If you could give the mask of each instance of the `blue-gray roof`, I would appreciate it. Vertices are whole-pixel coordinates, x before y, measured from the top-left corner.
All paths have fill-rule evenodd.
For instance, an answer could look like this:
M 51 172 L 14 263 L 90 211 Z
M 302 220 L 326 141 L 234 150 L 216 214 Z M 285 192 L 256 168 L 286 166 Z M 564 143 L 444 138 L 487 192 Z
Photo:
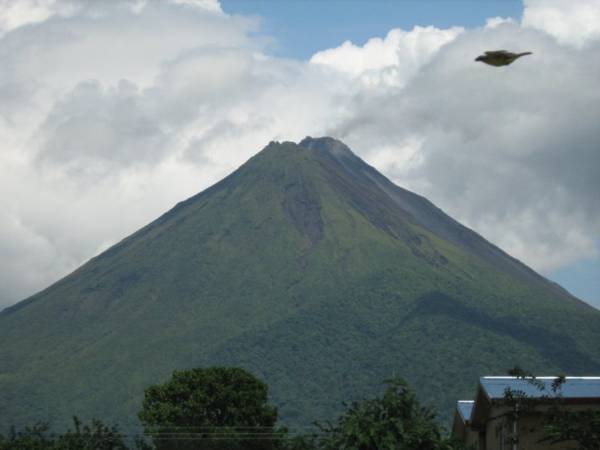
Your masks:
M 464 422 L 466 422 L 470 420 L 472 410 L 474 405 L 474 401 L 472 400 L 461 400 L 457 402 L 457 409 L 462 418 Z
M 481 385 L 487 395 L 491 399 L 503 399 L 507 389 L 523 392 L 526 396 L 531 397 L 553 396 L 552 383 L 557 377 L 536 377 L 536 381 L 542 382 L 544 390 L 541 390 L 529 380 L 515 377 L 482 377 L 480 380 Z M 566 377 L 565 381 L 558 393 L 564 398 L 600 398 L 600 377 Z

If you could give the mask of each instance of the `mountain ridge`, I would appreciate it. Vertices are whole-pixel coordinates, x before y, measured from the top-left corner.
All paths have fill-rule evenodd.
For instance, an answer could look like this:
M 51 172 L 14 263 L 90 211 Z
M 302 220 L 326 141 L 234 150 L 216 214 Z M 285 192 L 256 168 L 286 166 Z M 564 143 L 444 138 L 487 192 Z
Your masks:
M 465 245 L 460 236 L 456 237 L 446 232 L 450 228 L 459 228 L 463 233 L 485 241 L 488 249 L 504 258 L 509 259 L 509 264 L 518 265 L 518 272 L 524 272 L 525 276 L 530 277 L 539 281 L 546 282 L 575 298 L 577 298 L 556 283 L 550 281 L 501 249 L 485 240 L 480 234 L 456 221 L 424 197 L 397 186 L 382 174 L 356 156 L 350 149 L 340 142 L 328 137 L 315 139 L 308 137 L 298 144 L 310 148 L 318 147 L 319 143 L 335 141 L 335 146 L 344 148 L 344 156 L 360 161 L 366 174 L 393 200 L 403 209 L 412 215 L 417 223 L 427 228 L 433 233 L 450 240 L 457 245 Z M 441 226 L 428 217 L 422 214 L 423 208 L 419 208 L 419 204 L 424 205 L 432 211 L 444 222 Z M 481 253 L 474 250 L 474 254 L 481 256 Z
M 471 383 L 484 373 L 502 373 L 517 363 L 535 370 L 568 371 L 581 375 L 600 370 L 600 312 L 571 296 L 450 217 L 426 199 L 396 186 L 334 138 L 306 138 L 298 144 L 273 142 L 220 182 L 180 203 L 50 287 L 0 313 L 0 340 L 10 343 L 0 350 L 0 417 L 13 417 L 20 423 L 43 417 L 44 410 L 60 421 L 74 415 L 117 419 L 132 426 L 144 387 L 165 379 L 172 370 L 201 365 L 240 365 L 267 380 L 285 423 L 296 425 L 329 418 L 341 409 L 341 402 L 372 394 L 391 373 L 401 374 L 422 388 L 421 397 L 449 415 L 451 402 L 471 391 Z

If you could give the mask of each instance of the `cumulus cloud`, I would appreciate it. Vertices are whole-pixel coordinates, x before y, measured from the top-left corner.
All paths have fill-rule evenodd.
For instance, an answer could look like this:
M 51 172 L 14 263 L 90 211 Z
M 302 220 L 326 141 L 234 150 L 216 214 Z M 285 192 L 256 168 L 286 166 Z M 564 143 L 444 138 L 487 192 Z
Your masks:
M 223 12 L 218 0 L 172 0 L 172 3 L 179 5 L 187 5 L 193 7 L 199 8 L 214 12 L 221 13 Z
M 10 0 L 0 0 L 0 35 L 20 27 L 45 21 L 51 17 L 56 16 L 68 16 L 74 13 L 77 9 L 74 4 L 69 2 L 59 3 L 55 0 L 24 0 L 20 1 Z
M 106 90 L 96 81 L 83 82 L 78 85 L 62 99 L 55 104 L 38 132 L 42 141 L 36 156 L 37 163 L 61 166 L 71 176 L 84 178 L 89 182 L 96 178 L 115 174 L 120 170 L 139 164 L 151 164 L 159 160 L 168 148 L 168 141 L 161 129 L 161 124 L 144 109 L 144 100 L 133 83 L 123 80 L 115 87 Z
M 52 245 L 44 235 L 31 228 L 14 215 L 2 213 L 0 219 L 3 225 L 0 230 L 0 253 L 2 257 L 0 261 L 0 283 L 3 287 L 2 292 L 3 300 L 18 300 L 25 292 L 29 292 L 33 286 L 40 287 L 45 285 L 58 274 L 74 269 L 77 262 L 73 260 L 69 261 L 68 253 L 64 252 Z M 31 264 L 32 255 L 37 255 L 36 264 Z M 1 306 L 7 306 L 4 302 Z
M 148 0 L 120 0 L 116 2 L 93 2 L 85 0 L 0 0 L 0 36 L 10 31 L 27 25 L 40 23 L 55 17 L 70 17 L 76 14 L 96 18 L 108 15 L 106 11 L 115 10 L 126 10 L 138 14 L 144 10 L 148 4 Z M 219 14 L 223 13 L 218 0 L 167 0 L 171 4 L 184 6 Z
M 221 12 L 217 2 L 188 2 L 183 5 L 154 2 L 6 2 L 0 10 L 4 34 L 0 39 L 0 183 L 3 191 L 12 193 L 0 199 L 0 272 L 0 305 L 8 305 L 55 281 L 111 243 L 116 242 L 175 203 L 214 182 L 232 168 L 211 165 L 189 167 L 177 161 L 178 150 L 187 146 L 177 128 L 195 120 L 195 110 L 189 109 L 187 120 L 176 120 L 177 95 L 164 87 L 174 79 L 168 75 L 176 64 L 190 54 L 236 48 L 250 54 L 258 48 L 248 35 L 256 26 L 253 20 L 229 17 Z M 212 77 L 224 75 L 227 68 L 214 65 Z M 189 84 L 206 82 L 191 72 Z M 202 94 L 187 100 L 202 106 Z
M 600 44 L 592 30 L 580 36 L 573 25 L 569 39 L 558 38 L 556 25 L 542 19 L 547 4 L 527 0 L 523 24 L 509 18 L 491 18 L 478 29 L 419 27 L 409 30 L 393 29 L 383 38 L 374 38 L 361 45 L 348 43 L 318 52 L 308 62 L 269 57 L 255 36 L 256 20 L 225 15 L 216 0 L 131 1 L 105 2 L 25 0 L 20 9 L 0 8 L 0 151 L 0 189 L 11 194 L 0 199 L 0 305 L 8 305 L 52 283 L 106 247 L 147 223 L 177 202 L 205 188 L 229 173 L 271 140 L 299 140 L 305 136 L 329 134 L 344 140 L 362 157 L 403 186 L 425 195 L 445 210 L 536 269 L 548 270 L 594 254 L 600 230 L 598 184 L 600 163 L 596 149 L 600 137 L 595 118 L 600 114 L 596 84 L 600 71 Z M 533 55 L 506 68 L 492 68 L 472 61 L 481 51 L 496 48 L 533 51 Z
M 495 16 L 497 17 L 493 17 L 486 19 L 486 23 L 485 28 L 495 28 L 503 24 L 509 23 L 514 24 L 516 23 L 515 19 L 514 19 L 510 17 L 505 17 Z
M 541 30 L 555 37 L 560 43 L 574 46 L 580 48 L 591 41 L 600 38 L 600 0 L 574 1 L 570 2 L 561 0 L 524 0 L 525 6 L 523 14 L 523 25 L 529 27 Z
M 451 41 L 464 30 L 458 26 L 448 29 L 438 29 L 432 26 L 426 27 L 415 26 L 412 31 L 405 31 L 401 29 L 391 29 L 385 38 L 373 38 L 369 40 L 362 46 L 358 46 L 349 41 L 336 48 L 321 51 L 312 56 L 311 63 L 325 66 L 361 79 L 367 85 L 382 84 L 400 86 L 405 84 L 421 67 L 429 61 L 442 46 Z

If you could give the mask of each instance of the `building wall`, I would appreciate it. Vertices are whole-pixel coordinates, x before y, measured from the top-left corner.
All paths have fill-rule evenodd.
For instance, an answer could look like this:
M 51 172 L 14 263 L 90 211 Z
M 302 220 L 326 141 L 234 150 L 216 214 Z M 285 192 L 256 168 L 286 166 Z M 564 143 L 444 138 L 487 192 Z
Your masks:
M 459 440 L 475 450 L 478 450 L 479 432 L 472 430 L 468 423 L 469 422 L 465 423 L 460 415 L 456 411 L 453 423 L 451 434 L 452 437 Z
M 464 437 L 463 441 L 467 446 L 477 450 L 479 446 L 479 433 L 476 431 L 472 430 L 468 427 L 464 435 Z
M 570 450 L 576 447 L 573 442 L 568 442 L 551 445 L 549 442 L 539 442 L 543 435 L 543 424 L 541 415 L 538 413 L 524 413 L 519 417 L 517 430 L 518 434 L 518 450 Z M 486 423 L 485 434 L 485 447 L 478 450 L 512 450 L 512 440 L 513 428 L 512 421 L 506 415 L 507 410 L 500 408 L 493 408 L 489 417 L 493 417 Z M 567 408 L 570 410 L 576 410 L 589 409 L 589 406 L 573 406 Z M 600 408 L 600 405 L 593 408 L 595 409 Z

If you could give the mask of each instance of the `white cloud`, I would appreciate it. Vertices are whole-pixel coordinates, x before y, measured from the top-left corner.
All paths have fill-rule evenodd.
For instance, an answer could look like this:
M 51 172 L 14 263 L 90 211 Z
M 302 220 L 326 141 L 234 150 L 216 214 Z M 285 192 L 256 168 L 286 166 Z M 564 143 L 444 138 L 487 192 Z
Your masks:
M 41 23 L 55 17 L 70 17 L 77 14 L 96 18 L 106 16 L 108 10 L 124 10 L 139 14 L 148 6 L 148 0 L 125 0 L 96 2 L 85 0 L 0 0 L 0 36 L 15 29 L 28 25 Z M 212 13 L 223 14 L 220 4 L 218 0 L 168 0 L 175 5 L 185 6 L 199 10 L 208 11 Z
M 504 24 L 515 24 L 516 22 L 513 18 L 509 17 L 506 18 L 497 16 L 498 17 L 494 17 L 486 19 L 486 23 L 485 28 L 490 28 L 492 29 Z
M 589 36 L 581 47 L 564 46 L 546 31 L 497 17 L 478 29 L 417 27 L 410 31 L 396 29 L 359 47 L 349 43 L 317 53 L 307 62 L 264 56 L 260 42 L 251 37 L 257 22 L 224 14 L 216 2 L 189 1 L 183 4 L 145 1 L 60 3 L 73 6 L 61 16 L 53 2 L 38 2 L 51 12 L 21 14 L 0 40 L 0 190 L 12 193 L 0 199 L 0 304 L 10 304 L 53 282 L 113 242 L 138 229 L 177 202 L 205 188 L 227 175 L 271 140 L 294 140 L 326 134 L 343 139 L 361 156 L 403 186 L 425 195 L 445 210 L 538 270 L 548 270 L 594 254 L 600 230 L 598 131 L 596 117 L 600 116 L 600 97 L 595 89 L 600 72 L 600 44 Z M 484 50 L 495 48 L 531 50 L 534 54 L 506 68 L 493 68 L 472 61 Z
M 10 31 L 23 26 L 42 22 L 56 15 L 61 16 L 68 16 L 75 13 L 77 9 L 73 3 L 69 2 L 64 2 L 60 3 L 55 0 L 0 0 L 0 36 Z
M 600 0 L 580 0 L 576 1 L 554 0 L 524 0 L 525 6 L 522 22 L 524 26 L 542 30 L 555 37 L 560 43 L 572 45 L 578 48 L 593 40 L 600 38 Z
M 0 292 L 0 305 L 5 306 L 22 297 L 25 292 L 30 292 L 32 286 L 40 287 L 46 285 L 60 275 L 75 268 L 78 261 L 69 260 L 68 253 L 61 249 L 55 247 L 46 237 L 22 222 L 18 217 L 3 212 L 0 216 L 0 220 L 3 225 L 0 229 L 0 276 L 0 284 L 3 288 Z
M 171 0 L 173 4 L 182 5 L 187 5 L 193 7 L 199 8 L 214 12 L 221 13 L 223 12 L 220 4 L 218 0 Z
M 122 80 L 116 87 L 105 89 L 96 81 L 81 82 L 52 108 L 37 134 L 42 141 L 35 159 L 40 164 L 59 165 L 73 177 L 83 177 L 90 183 L 97 177 L 102 177 L 116 173 L 120 170 L 138 164 L 150 164 L 159 160 L 168 148 L 168 142 L 159 122 L 144 110 L 144 100 L 134 83 Z
M 401 29 L 392 29 L 384 39 L 378 38 L 369 39 L 363 46 L 357 46 L 348 40 L 336 48 L 321 51 L 312 56 L 310 63 L 322 65 L 347 74 L 354 77 L 361 77 L 364 82 L 369 85 L 403 85 L 425 64 L 429 61 L 441 47 L 451 41 L 462 32 L 463 28 L 439 29 L 431 26 L 425 27 L 416 26 L 410 31 L 405 31 Z

